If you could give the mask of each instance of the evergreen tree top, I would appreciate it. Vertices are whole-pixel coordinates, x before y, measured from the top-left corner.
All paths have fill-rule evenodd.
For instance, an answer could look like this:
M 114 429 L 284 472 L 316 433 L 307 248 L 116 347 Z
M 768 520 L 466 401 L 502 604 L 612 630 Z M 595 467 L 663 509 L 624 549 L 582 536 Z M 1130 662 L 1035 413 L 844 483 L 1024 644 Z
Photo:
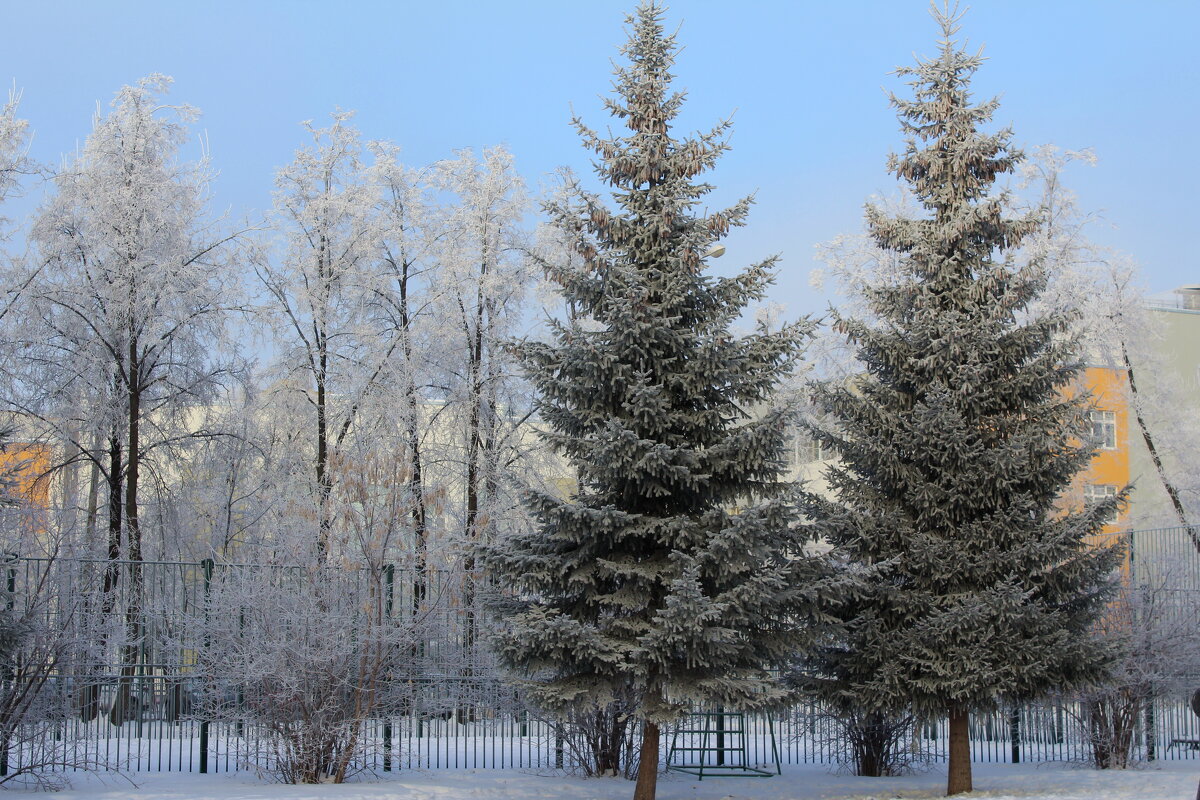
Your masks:
M 996 98 L 974 103 L 969 88 L 972 77 L 983 61 L 982 50 L 969 54 L 956 40 L 961 14 L 956 8 L 934 6 L 931 12 L 941 31 L 938 56 L 895 70 L 898 75 L 911 78 L 912 99 L 889 95 L 906 137 L 904 152 L 890 155 L 887 169 L 908 184 L 913 194 L 932 217 L 929 221 L 889 217 L 869 205 L 868 218 L 874 238 L 886 249 L 913 254 L 915 272 L 928 279 L 954 261 L 962 271 L 989 262 L 993 249 L 1012 250 L 1039 224 L 1038 214 L 1006 219 L 1007 193 L 991 193 L 998 176 L 1012 173 L 1024 155 L 1011 145 L 1012 131 L 1007 128 L 988 134 L 980 129 L 990 122 L 999 104 Z
M 624 121 L 629 134 L 602 136 L 577 117 L 572 120 L 586 148 L 598 157 L 592 164 L 601 181 L 614 188 L 613 196 L 621 211 L 613 213 L 594 195 L 583 193 L 588 231 L 601 243 L 601 250 L 582 253 L 587 261 L 605 260 L 601 253 L 608 245 L 625 252 L 641 251 L 644 236 L 677 239 L 683 246 L 668 255 L 689 271 L 699 271 L 704 252 L 716 240 L 744 222 L 750 202 L 748 197 L 726 210 L 695 217 L 688 212 L 713 186 L 693 179 L 713 168 L 728 146 L 729 119 L 723 120 L 706 133 L 680 138 L 672 134 L 671 123 L 677 116 L 687 93 L 671 89 L 672 67 L 679 49 L 674 34 L 666 34 L 662 21 L 664 8 L 653 2 L 644 2 L 626 20 L 631 36 L 620 50 L 629 62 L 616 68 L 615 97 L 604 97 L 605 108 L 615 117 Z

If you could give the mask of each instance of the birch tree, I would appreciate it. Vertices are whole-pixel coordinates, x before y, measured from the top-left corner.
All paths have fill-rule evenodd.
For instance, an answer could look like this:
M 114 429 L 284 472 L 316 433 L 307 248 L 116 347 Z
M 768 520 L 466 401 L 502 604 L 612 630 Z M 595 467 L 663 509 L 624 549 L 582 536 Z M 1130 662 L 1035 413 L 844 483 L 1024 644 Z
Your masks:
M 375 160 L 370 177 L 378 191 L 379 239 L 377 246 L 382 279 L 370 302 L 371 313 L 394 346 L 389 358 L 400 363 L 393 371 L 392 408 L 403 437 L 403 450 L 407 459 L 405 482 L 408 492 L 413 573 L 412 612 L 419 615 L 428 594 L 427 575 L 431 529 L 431 507 L 440 499 L 440 488 L 431 480 L 426 448 L 430 427 L 438 423 L 438 411 L 429 402 L 429 384 L 433 370 L 429 354 L 437 335 L 429 319 L 437 305 L 438 275 L 437 245 L 445 233 L 439 210 L 429 196 L 433 180 L 429 170 L 409 170 L 400 161 L 397 147 L 387 143 L 372 144 Z
M 211 177 L 206 160 L 195 163 L 178 161 L 194 108 L 161 104 L 171 79 L 153 75 L 118 92 L 108 116 L 98 117 L 81 153 L 55 180 L 56 194 L 39 214 L 32 234 L 42 266 L 29 312 L 42 320 L 29 344 L 29 378 L 43 381 L 43 390 L 21 401 L 22 407 L 76 446 L 80 458 L 96 465 L 107 486 L 108 556 L 141 560 L 143 548 L 139 501 L 144 469 L 157 467 L 152 457 L 182 439 L 207 434 L 182 417 L 208 401 L 237 372 L 237 359 L 220 355 L 228 346 L 224 324 L 240 290 L 228 247 L 235 237 L 206 215 L 207 188 Z

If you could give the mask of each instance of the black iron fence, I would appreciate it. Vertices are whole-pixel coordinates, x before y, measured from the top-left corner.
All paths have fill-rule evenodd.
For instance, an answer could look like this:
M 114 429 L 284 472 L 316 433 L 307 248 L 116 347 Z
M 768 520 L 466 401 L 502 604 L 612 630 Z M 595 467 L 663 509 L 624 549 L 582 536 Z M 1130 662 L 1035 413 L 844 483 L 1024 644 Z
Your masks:
M 225 772 L 263 763 L 265 728 L 248 709 L 260 702 L 259 691 L 294 692 L 297 705 L 306 702 L 307 680 L 327 680 L 314 691 L 346 691 L 335 687 L 363 683 L 363 652 L 374 652 L 383 672 L 366 720 L 357 722 L 360 766 L 382 771 L 415 768 L 572 768 L 576 759 L 559 724 L 539 718 L 501 678 L 485 645 L 486 620 L 472 576 L 454 570 L 383 565 L 375 569 L 273 567 L 202 562 L 128 562 L 13 557 L 0 564 L 8 607 L 25 611 L 44 672 L 34 670 L 36 658 L 0 677 L 8 699 L 30 680 L 40 680 L 35 697 L 14 717 L 11 702 L 0 708 L 0 776 L 32 764 L 141 771 Z M 1000 762 L 1090 759 L 1087 707 L 1074 698 L 1064 698 L 973 718 L 971 732 L 976 760 Z M 816 706 L 803 704 L 771 717 L 760 715 L 745 719 L 746 756 L 750 764 L 771 766 L 777 751 L 783 763 L 831 763 L 845 758 L 846 745 L 838 723 Z M 1192 614 L 1200 593 L 1200 557 L 1187 530 L 1162 529 L 1118 534 L 1131 553 L 1124 574 L 1130 585 L 1152 584 L 1180 599 L 1171 608 Z M 1200 720 L 1187 708 L 1187 682 L 1169 687 L 1137 718 L 1134 748 L 1139 759 L 1196 759 L 1200 745 Z M 944 720 L 916 724 L 904 745 L 917 759 L 944 759 L 947 736 Z M 283 679 L 263 665 L 288 664 Z

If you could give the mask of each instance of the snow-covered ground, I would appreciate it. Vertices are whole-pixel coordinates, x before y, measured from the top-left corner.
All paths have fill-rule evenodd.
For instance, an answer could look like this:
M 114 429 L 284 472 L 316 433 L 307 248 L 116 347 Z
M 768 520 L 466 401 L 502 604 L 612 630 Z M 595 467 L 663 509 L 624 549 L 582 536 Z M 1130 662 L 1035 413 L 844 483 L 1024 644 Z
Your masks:
M 137 786 L 109 777 L 101 782 L 94 778 L 77 779 L 73 788 L 54 796 L 56 800 L 476 800 L 629 800 L 634 784 L 618 779 L 586 779 L 512 770 L 407 771 L 342 785 L 288 786 L 262 781 L 247 773 L 208 775 L 159 773 L 133 776 Z M 1157 764 L 1123 772 L 1104 772 L 1059 763 L 1022 765 L 980 764 L 974 767 L 975 792 L 966 796 L 995 800 L 1192 800 L 1200 773 L 1200 761 L 1181 761 Z M 786 768 L 782 776 L 767 778 L 711 778 L 701 781 L 677 773 L 660 776 L 658 796 L 662 800 L 881 800 L 940 797 L 944 793 L 945 767 L 909 777 L 874 779 L 835 775 L 818 766 Z

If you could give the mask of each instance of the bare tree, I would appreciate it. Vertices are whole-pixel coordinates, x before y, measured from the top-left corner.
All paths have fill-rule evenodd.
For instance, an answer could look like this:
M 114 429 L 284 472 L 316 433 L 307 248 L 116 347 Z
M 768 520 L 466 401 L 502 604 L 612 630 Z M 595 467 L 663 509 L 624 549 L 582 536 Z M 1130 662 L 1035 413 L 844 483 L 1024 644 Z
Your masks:
M 337 112 L 330 127 L 319 129 L 307 124 L 313 144 L 298 151 L 293 162 L 278 173 L 275 207 L 277 228 L 283 236 L 283 253 L 277 258 L 263 249 L 254 264 L 267 296 L 262 310 L 275 331 L 278 381 L 275 385 L 276 406 L 291 408 L 299 417 L 300 452 L 307 463 L 308 502 L 315 525 L 311 543 L 320 561 L 328 558 L 335 512 L 331 504 L 334 489 L 336 452 L 386 418 L 395 423 L 396 406 L 385 407 L 397 392 L 401 397 L 399 415 L 409 433 L 408 450 L 415 466 L 410 480 L 415 488 L 423 485 L 417 426 L 420 384 L 413 372 L 415 320 L 424 313 L 424 301 L 416 296 L 427 266 L 423 251 L 423 197 L 388 145 L 373 146 L 375 165 L 366 164 L 367 153 L 348 112 Z M 420 541 L 424 541 L 424 501 L 413 507 Z
M 527 434 L 528 398 L 522 399 L 506 343 L 520 318 L 524 296 L 529 283 L 528 264 L 519 245 L 519 223 L 527 204 L 523 182 L 514 170 L 512 156 L 502 148 L 490 148 L 480 156 L 462 150 L 456 159 L 439 164 L 440 186 L 453 195 L 455 202 L 447 212 L 439 276 L 439 315 L 447 325 L 442 378 L 445 397 L 451 405 L 458 444 L 457 486 L 461 487 L 461 511 L 456 539 L 461 544 L 464 618 L 463 645 L 471 653 L 477 645 L 475 545 L 491 541 L 506 512 L 518 514 L 514 497 L 506 492 L 501 477 L 520 457 L 522 435 Z

